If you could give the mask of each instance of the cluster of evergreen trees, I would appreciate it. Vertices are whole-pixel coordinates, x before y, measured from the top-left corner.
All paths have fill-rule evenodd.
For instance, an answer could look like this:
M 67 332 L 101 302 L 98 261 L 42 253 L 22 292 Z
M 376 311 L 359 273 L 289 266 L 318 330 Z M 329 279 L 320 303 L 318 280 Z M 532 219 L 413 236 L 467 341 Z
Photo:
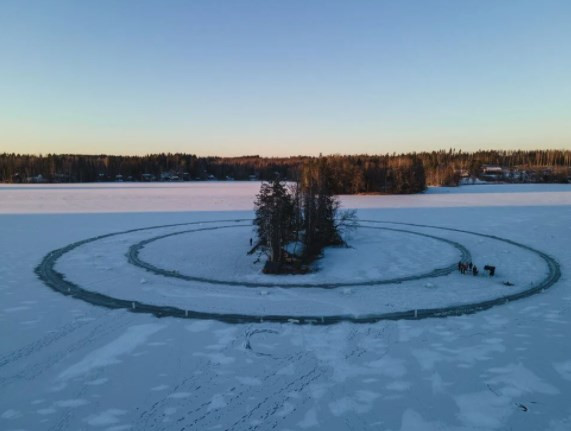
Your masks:
M 299 179 L 295 184 L 288 185 L 277 176 L 273 181 L 262 183 L 255 205 L 256 216 L 254 221 L 258 236 L 258 246 L 267 253 L 268 257 L 264 270 L 267 273 L 285 273 L 306 272 L 308 263 L 320 255 L 323 247 L 343 244 L 341 229 L 354 223 L 354 213 L 348 212 L 339 215 L 339 202 L 333 192 L 333 172 L 328 165 L 326 158 L 320 158 L 316 160 L 305 161 L 300 170 Z
M 110 156 L 56 155 L 38 156 L 7 154 L 0 154 L 0 182 L 24 182 L 37 181 L 38 174 L 45 182 L 88 182 L 124 180 L 140 181 L 149 180 L 191 180 L 226 179 L 247 180 L 256 179 L 270 181 L 278 174 L 284 179 L 296 179 L 303 164 L 316 158 L 302 156 L 285 158 L 264 158 L 257 156 L 249 156 L 229 158 L 209 157 L 201 157 L 185 154 L 159 154 L 143 156 Z M 422 164 L 418 158 L 412 155 L 392 156 L 347 156 L 333 155 L 321 158 L 334 173 L 334 181 L 331 185 L 333 192 L 340 194 L 367 193 L 416 193 L 425 189 L 425 178 Z
M 66 154 L 26 155 L 5 153 L 0 155 L 0 182 L 25 182 L 41 180 L 48 182 L 85 182 L 127 180 L 138 181 L 147 180 L 187 180 L 228 179 L 245 180 L 256 179 L 270 181 L 278 174 L 284 179 L 296 179 L 301 166 L 307 161 L 317 158 L 301 156 L 282 158 L 267 158 L 252 156 L 224 158 L 218 157 L 199 157 L 189 154 L 155 154 L 143 156 L 75 155 Z M 534 174 L 527 177 L 528 181 L 559 182 L 567 180 L 571 166 L 571 150 L 507 151 L 489 151 L 465 152 L 452 150 L 406 154 L 378 155 L 330 155 L 321 158 L 333 173 L 331 186 L 334 193 L 341 194 L 366 193 L 416 193 L 425 189 L 426 185 L 456 185 L 462 176 L 477 177 L 481 175 L 483 165 L 496 165 L 509 169 L 523 169 Z
M 297 223 L 296 216 L 296 210 L 292 193 L 282 181 L 277 176 L 271 183 L 263 182 L 255 203 L 255 215 L 254 223 L 256 227 L 258 238 L 258 242 L 257 247 L 261 247 L 268 255 L 269 266 L 275 265 L 277 270 L 270 270 L 266 269 L 266 272 L 279 272 L 279 264 L 283 262 L 285 258 L 285 249 L 286 245 L 296 240 L 296 227 Z

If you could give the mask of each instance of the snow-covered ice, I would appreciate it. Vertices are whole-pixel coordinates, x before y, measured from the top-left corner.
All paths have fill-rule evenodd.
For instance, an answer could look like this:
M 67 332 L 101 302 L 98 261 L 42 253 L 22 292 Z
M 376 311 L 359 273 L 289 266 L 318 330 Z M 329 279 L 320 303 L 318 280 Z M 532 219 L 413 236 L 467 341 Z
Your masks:
M 232 325 L 212 321 L 165 318 L 101 308 L 55 293 L 38 280 L 33 270 L 47 252 L 85 238 L 141 227 L 198 221 L 249 218 L 258 183 L 226 183 L 49 185 L 0 187 L 0 429 L 48 430 L 313 429 L 453 430 L 571 430 L 571 280 L 571 185 L 483 185 L 436 189 L 414 196 L 343 196 L 344 206 L 358 208 L 359 218 L 441 226 L 500 236 L 545 251 L 561 264 L 562 277 L 555 286 L 540 294 L 472 315 L 436 319 L 322 326 L 265 323 Z M 403 275 L 410 269 L 456 260 L 456 250 L 428 239 L 392 231 L 355 231 L 353 249 L 327 251 L 321 271 L 307 276 L 309 281 L 357 279 Z M 184 287 L 184 281 L 164 278 L 127 264 L 125 253 L 134 240 L 148 238 L 147 234 L 115 237 L 77 249 L 60 262 L 57 268 L 76 283 L 122 296 L 191 304 L 199 295 Z M 179 235 L 152 243 L 142 250 L 141 257 L 179 271 L 222 279 L 261 280 L 247 256 L 222 245 L 248 242 L 249 228 Z M 430 233 L 461 242 L 473 253 L 474 259 L 498 261 L 499 277 L 516 283 L 510 288 L 482 277 L 482 285 L 470 292 L 476 300 L 501 289 L 516 289 L 543 276 L 542 261 L 517 249 L 449 231 Z M 345 290 L 297 292 L 293 289 L 266 288 L 267 295 L 254 295 L 243 307 L 278 307 L 281 301 L 307 308 L 354 311 L 360 307 L 382 307 L 384 303 L 355 287 Z M 435 278 L 401 286 L 378 286 L 376 291 L 409 303 L 451 298 L 455 301 L 466 296 L 453 281 L 473 280 L 453 273 L 446 279 Z M 239 306 L 246 287 L 229 293 L 226 286 L 207 286 L 216 307 Z M 365 256 L 358 264 L 351 265 L 352 255 Z M 189 258 L 200 262 L 195 268 L 187 264 Z

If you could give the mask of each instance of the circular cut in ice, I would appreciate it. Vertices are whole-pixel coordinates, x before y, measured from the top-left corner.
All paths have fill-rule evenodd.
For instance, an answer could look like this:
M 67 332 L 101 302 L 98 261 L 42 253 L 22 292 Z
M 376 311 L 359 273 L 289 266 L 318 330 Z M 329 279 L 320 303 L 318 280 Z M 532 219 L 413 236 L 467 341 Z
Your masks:
M 319 259 L 317 270 L 304 275 L 265 275 L 261 270 L 263 263 L 256 254 L 248 254 L 244 245 L 248 243 L 251 225 L 233 224 L 216 227 L 197 228 L 164 234 L 143 240 L 131 246 L 128 253 L 129 262 L 157 275 L 191 281 L 230 286 L 250 287 L 311 288 L 331 288 L 365 286 L 400 283 L 407 281 L 443 276 L 455 271 L 458 260 L 467 261 L 471 260 L 470 252 L 458 242 L 425 233 L 396 228 L 360 225 L 353 234 L 349 247 L 326 248 L 323 258 Z
M 508 288 L 500 283 L 499 275 L 493 279 L 455 273 L 443 276 L 438 289 L 426 289 L 425 282 L 418 279 L 382 286 L 366 284 L 359 288 L 352 288 L 352 294 L 343 293 L 348 287 L 331 290 L 298 288 L 271 290 L 271 295 L 259 295 L 260 291 L 270 293 L 265 287 L 254 289 L 241 286 L 210 285 L 206 282 L 189 281 L 149 273 L 145 287 L 140 285 L 141 269 L 123 263 L 120 259 L 129 243 L 139 241 L 156 229 L 172 233 L 176 226 L 213 224 L 208 227 L 201 226 L 193 231 L 202 229 L 220 230 L 222 223 L 248 221 L 244 220 L 207 221 L 136 229 L 99 236 L 74 243 L 48 253 L 37 267 L 36 272 L 42 281 L 55 291 L 99 306 L 139 313 L 182 318 L 213 319 L 230 323 L 276 322 L 308 324 L 331 324 L 344 321 L 359 323 L 369 323 L 381 320 L 413 319 L 468 314 L 540 293 L 557 282 L 561 274 L 558 262 L 539 250 L 504 238 L 457 229 L 425 225 L 375 221 L 361 221 L 372 226 L 399 225 L 407 228 L 386 228 L 401 233 L 410 229 L 442 232 L 444 241 L 455 242 L 459 238 L 476 251 L 478 259 L 491 258 L 501 264 L 504 275 L 516 282 L 516 286 Z M 108 282 L 108 263 L 91 258 L 98 251 L 103 251 L 112 246 L 108 251 L 112 269 L 122 280 L 121 284 Z M 530 283 L 530 274 L 519 276 L 521 265 L 527 265 L 533 259 L 534 277 Z M 500 251 L 509 246 L 512 251 L 509 255 Z M 504 247 L 497 247 L 500 242 Z

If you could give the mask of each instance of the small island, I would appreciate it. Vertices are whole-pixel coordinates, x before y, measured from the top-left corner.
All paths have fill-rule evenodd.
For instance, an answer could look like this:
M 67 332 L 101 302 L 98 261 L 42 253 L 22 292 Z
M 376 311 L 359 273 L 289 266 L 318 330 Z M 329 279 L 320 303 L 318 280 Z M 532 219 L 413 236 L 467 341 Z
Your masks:
M 339 246 L 347 244 L 343 238 L 343 232 L 354 227 L 356 223 L 355 211 L 340 211 L 340 203 L 332 191 L 332 173 L 325 159 L 321 158 L 304 163 L 299 172 L 297 181 L 288 184 L 277 175 L 272 182 L 263 182 L 255 202 L 255 217 L 254 222 L 258 238 L 250 253 L 257 251 L 268 256 L 262 272 L 269 274 L 303 274 L 310 271 L 310 264 L 321 255 L 324 248 L 330 246 Z

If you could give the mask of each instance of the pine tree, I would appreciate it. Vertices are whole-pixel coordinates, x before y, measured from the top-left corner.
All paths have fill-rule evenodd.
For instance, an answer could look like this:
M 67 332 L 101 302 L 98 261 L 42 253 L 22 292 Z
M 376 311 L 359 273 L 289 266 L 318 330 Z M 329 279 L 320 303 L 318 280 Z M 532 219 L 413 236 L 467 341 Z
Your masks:
M 338 200 L 333 193 L 333 176 L 325 158 L 321 157 L 317 160 L 305 163 L 302 169 L 299 186 L 302 197 L 304 218 L 302 226 L 303 230 L 304 255 L 309 261 L 319 255 L 324 247 L 342 243 L 335 221 L 340 204 Z
M 286 244 L 292 240 L 295 236 L 294 225 L 294 202 L 284 182 L 277 177 L 270 183 L 262 183 L 260 190 L 255 203 L 255 210 L 256 216 L 254 222 L 256 227 L 260 245 L 268 251 L 270 263 L 279 264 L 283 262 L 284 255 L 283 250 Z

